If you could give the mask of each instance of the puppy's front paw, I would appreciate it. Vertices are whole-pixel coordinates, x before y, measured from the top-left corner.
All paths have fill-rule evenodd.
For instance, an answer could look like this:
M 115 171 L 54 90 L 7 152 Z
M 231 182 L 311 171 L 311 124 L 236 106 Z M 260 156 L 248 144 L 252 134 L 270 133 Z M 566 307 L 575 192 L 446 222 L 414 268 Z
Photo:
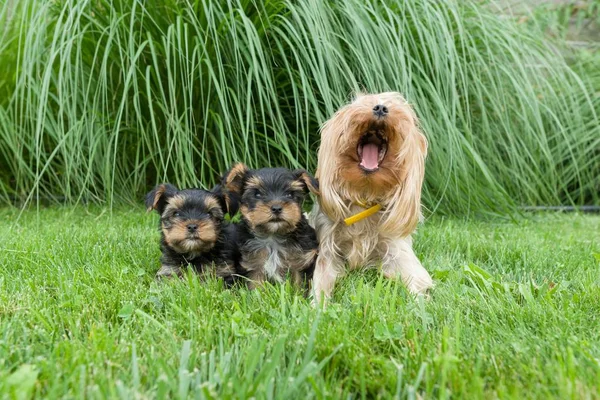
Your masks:
M 180 277 L 182 276 L 182 272 L 180 267 L 176 266 L 162 265 L 158 272 L 156 274 L 156 278 L 157 280 L 176 277 Z

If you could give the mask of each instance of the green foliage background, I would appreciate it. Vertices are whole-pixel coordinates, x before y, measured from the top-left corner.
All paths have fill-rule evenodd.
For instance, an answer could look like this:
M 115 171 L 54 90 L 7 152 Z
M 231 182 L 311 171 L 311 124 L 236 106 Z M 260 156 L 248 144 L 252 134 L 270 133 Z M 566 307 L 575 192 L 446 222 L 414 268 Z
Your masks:
M 547 40 L 537 25 L 502 15 L 493 3 L 443 0 L 337 1 L 145 1 L 69 0 L 50 2 L 8 0 L 0 8 L 0 201 L 24 204 L 45 200 L 100 203 L 137 202 L 151 185 L 167 180 L 182 186 L 209 186 L 232 161 L 244 161 L 255 167 L 281 165 L 315 169 L 319 125 L 358 91 L 400 90 L 415 107 L 430 143 L 424 202 L 428 210 L 446 214 L 505 212 L 521 205 L 598 204 L 600 187 L 600 126 L 598 118 L 600 81 L 594 68 L 571 68 L 561 47 L 565 39 Z

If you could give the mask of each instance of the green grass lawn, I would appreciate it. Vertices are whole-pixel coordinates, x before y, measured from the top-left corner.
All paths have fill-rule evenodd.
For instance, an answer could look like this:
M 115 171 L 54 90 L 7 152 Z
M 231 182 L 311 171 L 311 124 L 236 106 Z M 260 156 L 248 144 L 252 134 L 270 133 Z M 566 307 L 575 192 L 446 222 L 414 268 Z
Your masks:
M 428 301 L 411 299 L 400 283 L 385 281 L 375 272 L 350 275 L 339 283 L 332 303 L 324 313 L 315 311 L 308 301 L 288 287 L 270 287 L 252 292 L 242 289 L 224 290 L 218 281 L 201 282 L 193 276 L 159 285 L 153 279 L 159 259 L 157 217 L 139 210 L 107 212 L 79 207 L 47 209 L 22 213 L 12 209 L 0 210 L 0 398 L 54 397 L 125 398 L 205 397 L 236 398 L 374 397 L 443 398 L 600 398 L 600 216 L 540 215 L 516 223 L 430 219 L 421 227 L 415 241 L 416 250 L 438 284 Z

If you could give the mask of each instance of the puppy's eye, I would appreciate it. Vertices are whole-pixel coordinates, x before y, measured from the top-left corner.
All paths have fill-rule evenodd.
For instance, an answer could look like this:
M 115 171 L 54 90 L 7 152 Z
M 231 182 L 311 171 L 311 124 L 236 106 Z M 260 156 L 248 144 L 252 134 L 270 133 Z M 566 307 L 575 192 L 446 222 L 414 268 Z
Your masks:
M 261 193 L 258 191 L 256 191 L 254 195 L 255 197 L 255 198 L 259 199 L 263 197 Z
M 285 197 L 289 199 L 293 198 L 294 194 L 291 192 L 289 192 L 285 194 Z
M 172 215 L 175 217 L 180 217 L 181 216 L 180 212 L 176 212 Z

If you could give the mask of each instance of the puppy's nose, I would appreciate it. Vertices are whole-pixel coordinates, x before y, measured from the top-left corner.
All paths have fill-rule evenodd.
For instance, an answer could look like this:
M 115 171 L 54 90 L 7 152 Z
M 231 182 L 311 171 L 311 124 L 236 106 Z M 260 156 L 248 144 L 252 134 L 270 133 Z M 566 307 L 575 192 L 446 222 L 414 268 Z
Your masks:
M 196 224 L 188 224 L 187 227 L 188 232 L 192 233 L 196 231 L 198 227 L 198 225 Z
M 272 213 L 277 215 L 280 214 L 282 211 L 282 206 L 280 205 L 272 205 L 271 208 Z
M 383 117 L 387 115 L 388 113 L 388 109 L 386 106 L 379 104 L 375 106 L 374 105 L 373 111 L 375 115 L 379 117 Z

